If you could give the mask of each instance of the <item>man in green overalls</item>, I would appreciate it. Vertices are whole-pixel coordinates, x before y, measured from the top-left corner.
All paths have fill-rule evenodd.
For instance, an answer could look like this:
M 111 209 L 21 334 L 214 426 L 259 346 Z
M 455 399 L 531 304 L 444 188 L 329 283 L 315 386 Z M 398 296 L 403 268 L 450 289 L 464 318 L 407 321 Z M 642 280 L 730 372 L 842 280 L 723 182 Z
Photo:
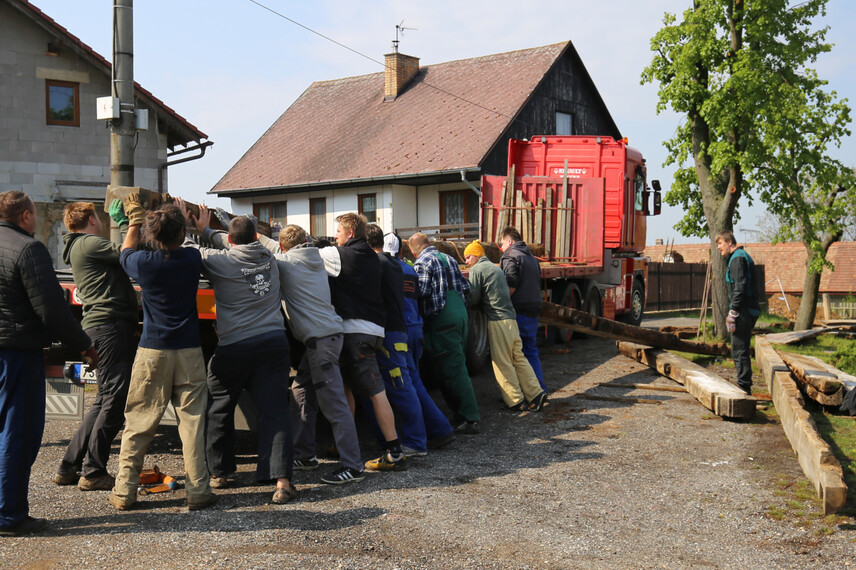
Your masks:
M 452 424 L 456 426 L 455 432 L 463 434 L 477 434 L 480 417 L 472 383 L 466 368 L 465 351 L 468 318 L 466 302 L 470 287 L 454 259 L 450 259 L 430 244 L 424 233 L 416 233 L 409 240 L 410 249 L 417 258 L 414 268 L 418 276 L 419 302 L 420 310 L 424 319 L 425 347 L 426 356 L 433 362 L 440 381 L 443 395 L 453 412 Z

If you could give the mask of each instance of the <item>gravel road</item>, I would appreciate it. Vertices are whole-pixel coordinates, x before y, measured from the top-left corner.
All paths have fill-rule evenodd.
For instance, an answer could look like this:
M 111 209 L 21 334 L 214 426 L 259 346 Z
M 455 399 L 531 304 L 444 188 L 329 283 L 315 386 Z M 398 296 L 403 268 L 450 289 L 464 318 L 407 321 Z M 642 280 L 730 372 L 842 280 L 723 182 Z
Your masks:
M 820 568 L 856 566 L 856 525 L 852 519 L 812 516 L 819 504 L 808 499 L 805 516 L 776 519 L 770 509 L 794 500 L 787 490 L 805 480 L 779 424 L 760 415 L 752 422 L 722 421 L 686 394 L 603 387 L 609 383 L 675 384 L 617 353 L 613 342 L 597 339 L 574 339 L 570 348 L 543 347 L 544 371 L 553 392 L 550 405 L 541 413 L 505 412 L 490 369 L 474 378 L 483 418 L 481 435 L 461 436 L 449 447 L 412 460 L 408 472 L 369 474 L 363 482 L 341 487 L 320 485 L 317 478 L 334 464 L 326 461 L 319 472 L 297 472 L 298 501 L 282 506 L 269 504 L 272 488 L 251 485 L 254 458 L 247 437 L 239 461 L 239 487 L 219 491 L 221 502 L 212 510 L 187 512 L 184 490 L 142 498 L 138 509 L 119 513 L 107 504 L 106 492 L 80 492 L 74 487 L 58 487 L 49 482 L 75 426 L 72 422 L 48 421 L 29 496 L 33 515 L 50 518 L 51 528 L 39 536 L 0 539 L 0 559 L 6 568 L 124 567 L 443 568 L 677 568 L 701 566 L 717 568 Z M 165 427 L 154 441 L 147 463 L 177 477 L 183 474 L 177 432 Z M 578 398 L 577 394 L 639 397 L 662 402 L 633 404 Z M 379 452 L 371 447 L 364 449 L 364 460 Z

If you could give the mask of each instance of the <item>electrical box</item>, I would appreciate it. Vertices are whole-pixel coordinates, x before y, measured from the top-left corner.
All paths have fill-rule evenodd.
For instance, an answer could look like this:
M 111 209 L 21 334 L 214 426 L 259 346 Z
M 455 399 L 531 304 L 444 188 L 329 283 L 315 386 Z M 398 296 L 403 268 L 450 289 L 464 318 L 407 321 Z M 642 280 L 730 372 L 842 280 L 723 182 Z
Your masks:
M 120 116 L 120 102 L 119 98 L 107 96 L 108 97 L 100 97 L 96 99 L 96 104 L 97 108 L 96 113 L 96 118 L 99 120 L 107 120 L 118 119 Z
M 135 129 L 139 131 L 142 130 L 148 130 L 148 121 L 149 113 L 148 109 L 135 109 Z

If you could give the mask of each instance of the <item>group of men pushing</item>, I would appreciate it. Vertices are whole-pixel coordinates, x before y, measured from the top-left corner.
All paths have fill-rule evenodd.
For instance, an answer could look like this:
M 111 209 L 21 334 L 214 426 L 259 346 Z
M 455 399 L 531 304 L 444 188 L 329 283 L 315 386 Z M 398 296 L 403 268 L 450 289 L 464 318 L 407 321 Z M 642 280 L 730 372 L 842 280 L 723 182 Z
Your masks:
M 50 266 L 46 248 L 33 238 L 36 209 L 22 192 L 0 193 L 0 241 L 17 246 L 15 255 L 3 256 L 0 289 L 12 292 L 21 306 L 14 312 L 0 301 L 0 357 L 19 363 L 26 373 L 3 366 L 0 382 L 21 384 L 12 398 L 0 390 L 0 412 L 13 411 L 0 441 L 0 533 L 18 535 L 43 529 L 46 521 L 29 517 L 26 491 L 44 425 L 44 372 L 40 349 L 55 338 L 82 352 L 97 368 L 98 394 L 76 432 L 53 479 L 58 485 L 76 485 L 82 490 L 110 490 L 109 503 L 121 510 L 135 505 L 144 456 L 169 402 L 174 404 L 184 456 L 188 507 L 193 510 L 210 507 L 218 498 L 210 489 L 228 487 L 237 468 L 234 453 L 234 413 L 241 391 L 248 390 L 259 416 L 257 481 L 276 483 L 271 501 L 280 505 L 296 497 L 292 471 L 317 469 L 315 426 L 319 410 L 329 421 L 341 466 L 320 478 L 329 485 L 362 481 L 365 470 L 406 470 L 407 459 L 452 442 L 457 434 L 478 434 L 479 410 L 464 358 L 468 319 L 467 304 L 486 313 L 494 371 L 506 406 L 513 410 L 540 410 L 548 400 L 535 341 L 541 298 L 539 265 L 513 227 L 501 233 L 502 258 L 499 267 L 489 261 L 477 241 L 463 251 L 471 276 L 465 280 L 455 260 L 438 251 L 423 233 L 414 234 L 407 242 L 416 259 L 413 267 L 400 257 L 401 239 L 351 212 L 337 217 L 336 246 L 317 248 L 304 229 L 291 224 L 282 229 L 277 242 L 258 234 L 252 219 L 243 215 L 230 220 L 227 233 L 209 228 L 210 212 L 203 206 L 194 217 L 178 197 L 157 211 L 145 212 L 135 195 L 110 205 L 110 215 L 125 233 L 122 245 L 105 240 L 93 203 L 76 202 L 66 206 L 63 260 L 71 267 L 83 309 L 82 323 L 74 321 Z M 201 347 L 196 298 L 200 274 L 212 284 L 216 304 L 218 345 L 206 368 Z M 363 407 L 385 452 L 363 464 L 353 417 L 357 404 Z M 428 394 L 418 372 L 423 349 L 452 416 L 450 421 Z M 106 471 L 111 443 L 124 424 L 116 479 Z M 136 280 L 142 292 L 143 329 L 136 342 L 137 298 L 129 278 Z M 23 344 L 6 333 L 24 324 L 37 332 Z M 186 237 L 188 221 L 197 227 L 198 241 Z M 13 445 L 23 453 L 10 462 L 6 452 Z M 289 378 L 294 361 L 298 374 Z

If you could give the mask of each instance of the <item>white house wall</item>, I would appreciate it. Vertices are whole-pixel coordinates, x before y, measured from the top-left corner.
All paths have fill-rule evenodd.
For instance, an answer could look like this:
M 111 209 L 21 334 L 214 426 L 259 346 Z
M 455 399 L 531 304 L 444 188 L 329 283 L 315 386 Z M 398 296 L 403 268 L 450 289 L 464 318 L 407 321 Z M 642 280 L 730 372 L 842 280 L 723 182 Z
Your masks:
M 238 215 L 251 214 L 254 210 L 254 204 L 261 203 L 287 202 L 287 223 L 298 225 L 308 230 L 310 226 L 309 201 L 314 198 L 325 198 L 327 207 L 326 223 L 328 235 L 334 235 L 336 226 L 336 217 L 349 212 L 354 212 L 358 210 L 357 196 L 361 194 L 376 194 L 377 211 L 377 223 L 386 232 L 403 228 L 417 228 L 440 225 L 440 192 L 469 189 L 469 187 L 461 183 L 439 185 L 413 186 L 397 184 L 363 187 L 356 189 L 344 189 L 306 192 L 231 199 L 231 212 Z

